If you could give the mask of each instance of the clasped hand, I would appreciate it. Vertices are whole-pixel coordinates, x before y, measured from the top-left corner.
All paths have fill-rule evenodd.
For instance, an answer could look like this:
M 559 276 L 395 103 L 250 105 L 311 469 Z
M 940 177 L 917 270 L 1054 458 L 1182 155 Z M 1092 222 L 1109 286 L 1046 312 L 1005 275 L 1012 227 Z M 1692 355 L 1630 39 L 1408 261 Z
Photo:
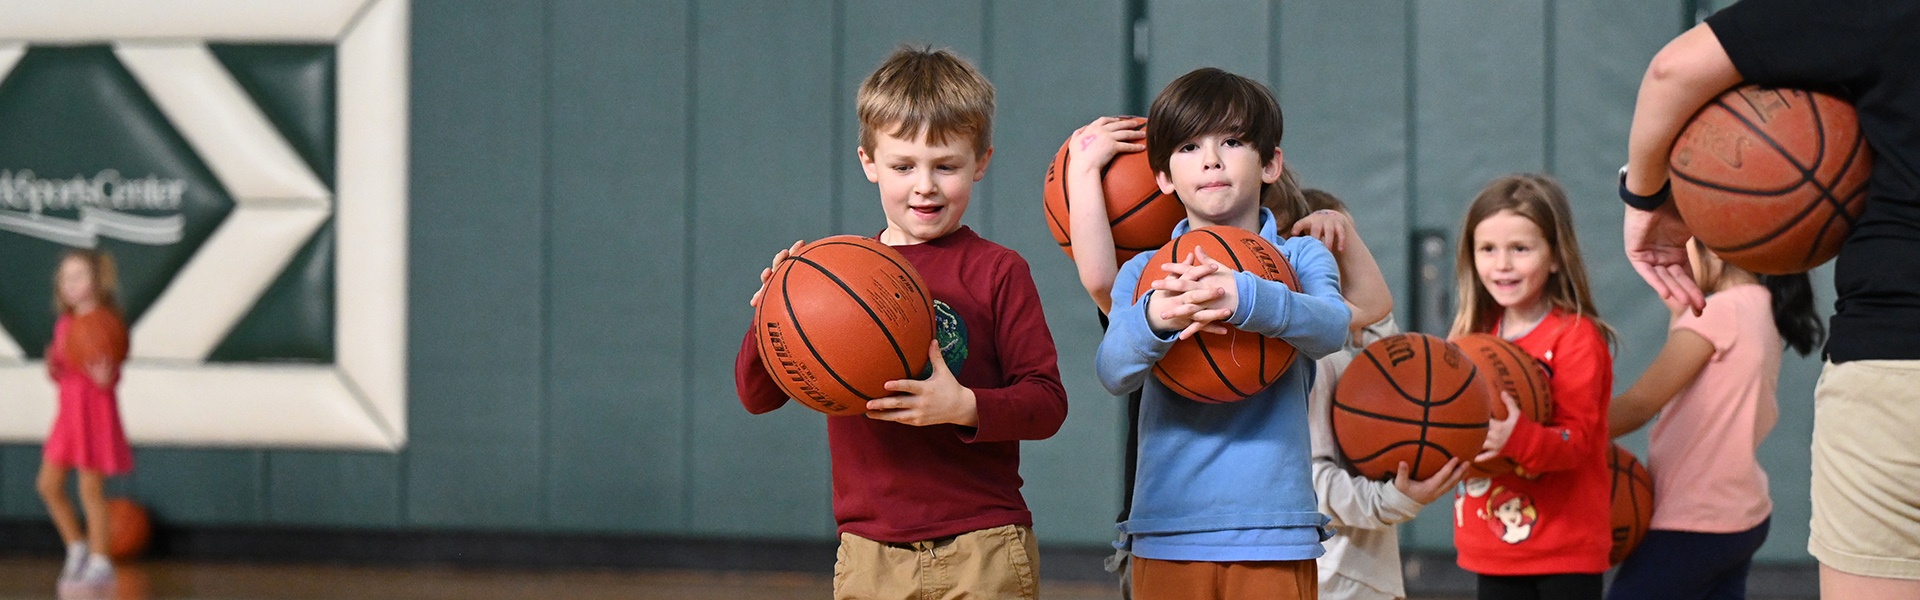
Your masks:
M 1150 326 L 1159 331 L 1178 331 L 1178 339 L 1186 339 L 1199 332 L 1226 333 L 1225 319 L 1231 317 L 1238 304 L 1236 271 L 1207 256 L 1204 250 L 1197 248 L 1185 259 L 1161 266 L 1168 275 L 1152 282 L 1147 309 Z

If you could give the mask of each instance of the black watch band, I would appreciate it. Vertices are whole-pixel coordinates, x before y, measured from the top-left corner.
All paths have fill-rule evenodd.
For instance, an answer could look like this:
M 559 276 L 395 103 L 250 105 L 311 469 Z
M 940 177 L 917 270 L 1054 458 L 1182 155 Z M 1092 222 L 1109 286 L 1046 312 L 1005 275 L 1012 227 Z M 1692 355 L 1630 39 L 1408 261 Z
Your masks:
M 1655 210 L 1667 203 L 1671 196 L 1671 182 L 1670 178 L 1655 194 L 1644 196 L 1636 194 L 1629 191 L 1625 183 L 1627 170 L 1624 165 L 1620 170 L 1618 193 L 1622 201 L 1633 208 L 1645 211 Z

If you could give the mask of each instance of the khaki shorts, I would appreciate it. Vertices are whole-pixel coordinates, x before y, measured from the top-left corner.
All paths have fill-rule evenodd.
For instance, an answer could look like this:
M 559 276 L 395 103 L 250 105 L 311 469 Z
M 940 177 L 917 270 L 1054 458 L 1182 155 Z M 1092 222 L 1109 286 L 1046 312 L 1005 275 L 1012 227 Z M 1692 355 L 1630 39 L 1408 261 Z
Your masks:
M 911 543 L 879 542 L 842 532 L 834 572 L 834 597 L 838 600 L 909 600 L 959 598 L 1015 598 L 1032 600 L 1038 597 L 1038 543 L 1030 528 L 1018 525 L 1006 525 L 938 539 Z
M 1892 361 L 1874 360 L 1825 365 L 1815 393 L 1815 418 L 1812 444 L 1811 529 L 1807 550 L 1825 566 L 1856 575 L 1902 579 L 1920 579 L 1920 361 Z

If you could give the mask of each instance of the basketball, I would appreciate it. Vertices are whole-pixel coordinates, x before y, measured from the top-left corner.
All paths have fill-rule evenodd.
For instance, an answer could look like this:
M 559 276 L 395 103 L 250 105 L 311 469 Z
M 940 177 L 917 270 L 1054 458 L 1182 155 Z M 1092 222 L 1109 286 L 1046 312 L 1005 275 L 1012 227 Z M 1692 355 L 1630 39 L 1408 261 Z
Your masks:
M 143 555 L 149 545 L 151 537 L 151 523 L 147 511 L 135 501 L 125 498 L 110 498 L 106 508 L 108 525 L 109 543 L 105 553 L 116 561 L 128 561 Z
M 1614 443 L 1609 450 L 1608 463 L 1611 474 L 1612 544 L 1610 563 L 1616 565 L 1623 561 L 1645 536 L 1649 528 L 1653 505 L 1653 482 L 1650 474 L 1632 454 Z
M 1117 259 L 1121 264 L 1140 253 L 1154 250 L 1169 242 L 1174 225 L 1186 217 L 1184 207 L 1175 196 L 1162 194 L 1156 182 L 1145 151 L 1118 153 L 1109 163 L 1103 173 L 1102 182 Z M 1073 256 L 1070 229 L 1066 168 L 1068 161 L 1068 145 L 1064 142 L 1048 167 L 1043 196 L 1044 210 L 1052 236 L 1069 257 Z M 1141 119 L 1141 129 L 1146 121 Z
M 809 244 L 774 268 L 757 311 L 754 331 L 765 368 L 790 397 L 831 416 L 864 414 L 866 400 L 894 395 L 882 385 L 891 380 L 919 378 L 930 375 L 929 353 L 935 322 L 933 301 L 917 271 L 895 250 L 873 239 L 854 236 L 833 236 Z
M 1728 91 L 1696 113 L 1677 138 L 1670 157 L 1673 199 L 1681 216 L 1701 243 L 1729 263 L 1760 274 L 1788 274 L 1804 272 L 1834 257 L 1865 207 L 1873 153 L 1861 133 L 1854 108 L 1839 98 L 1811 91 L 1746 85 Z
M 117 363 L 124 361 L 128 347 L 126 330 L 120 319 L 109 310 L 97 309 L 73 318 L 68 327 L 65 345 L 66 357 L 72 368 L 81 369 L 99 360 Z
M 1155 378 L 1177 393 L 1198 402 L 1221 403 L 1243 400 L 1276 382 L 1294 362 L 1298 350 L 1283 340 L 1230 328 L 1226 333 L 1201 332 L 1175 343 L 1153 367 Z M 1298 278 L 1277 248 L 1253 232 L 1230 226 L 1213 226 L 1194 230 L 1165 244 L 1150 258 L 1135 290 L 1136 299 L 1150 291 L 1152 282 L 1168 274 L 1161 266 L 1188 258 L 1195 248 L 1202 248 L 1207 256 L 1239 271 L 1247 271 L 1266 279 L 1283 283 L 1291 290 L 1299 290 Z
M 1502 420 L 1508 417 L 1506 407 L 1500 398 L 1501 391 L 1510 394 L 1527 417 L 1537 423 L 1544 423 L 1552 417 L 1553 409 L 1550 384 L 1547 374 L 1536 359 L 1517 346 L 1495 335 L 1473 332 L 1452 341 L 1477 365 L 1482 381 L 1491 386 L 1488 392 L 1490 415 L 1493 420 Z M 1469 466 L 1473 476 L 1488 477 L 1512 472 L 1516 465 L 1510 458 L 1500 456 L 1483 462 L 1476 462 Z
M 1487 433 L 1491 387 L 1480 381 L 1475 364 L 1458 348 L 1437 337 L 1419 333 L 1406 333 L 1377 340 L 1356 357 L 1336 384 L 1331 413 L 1332 433 L 1343 455 L 1359 474 L 1372 479 L 1393 478 L 1401 461 L 1408 463 L 1413 479 L 1426 479 L 1440 470 L 1451 457 L 1469 460 L 1480 451 Z

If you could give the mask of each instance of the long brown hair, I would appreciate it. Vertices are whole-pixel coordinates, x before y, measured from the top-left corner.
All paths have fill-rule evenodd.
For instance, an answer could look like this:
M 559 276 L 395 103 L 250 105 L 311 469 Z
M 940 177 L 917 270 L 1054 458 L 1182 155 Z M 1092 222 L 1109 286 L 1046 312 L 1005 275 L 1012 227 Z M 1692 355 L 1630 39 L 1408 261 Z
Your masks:
M 1601 330 L 1610 345 L 1616 341 L 1616 333 L 1597 315 L 1572 219 L 1572 212 L 1563 188 L 1551 177 L 1543 174 L 1521 173 L 1496 178 L 1481 190 L 1469 207 L 1462 226 L 1455 262 L 1459 304 L 1449 337 L 1476 332 L 1491 332 L 1501 311 L 1478 277 L 1474 262 L 1474 230 L 1480 222 L 1503 211 L 1510 211 L 1534 223 L 1546 235 L 1553 264 L 1559 267 L 1549 275 L 1541 295 L 1554 307 L 1593 321 Z
M 93 276 L 94 292 L 99 307 L 120 313 L 117 301 L 117 271 L 116 264 L 111 254 L 103 250 L 83 249 L 75 249 L 67 250 L 57 265 L 63 265 L 70 260 L 77 260 L 87 265 Z M 64 315 L 70 313 L 74 308 L 60 295 L 59 269 L 56 268 L 53 278 L 54 287 L 53 304 L 57 314 Z

